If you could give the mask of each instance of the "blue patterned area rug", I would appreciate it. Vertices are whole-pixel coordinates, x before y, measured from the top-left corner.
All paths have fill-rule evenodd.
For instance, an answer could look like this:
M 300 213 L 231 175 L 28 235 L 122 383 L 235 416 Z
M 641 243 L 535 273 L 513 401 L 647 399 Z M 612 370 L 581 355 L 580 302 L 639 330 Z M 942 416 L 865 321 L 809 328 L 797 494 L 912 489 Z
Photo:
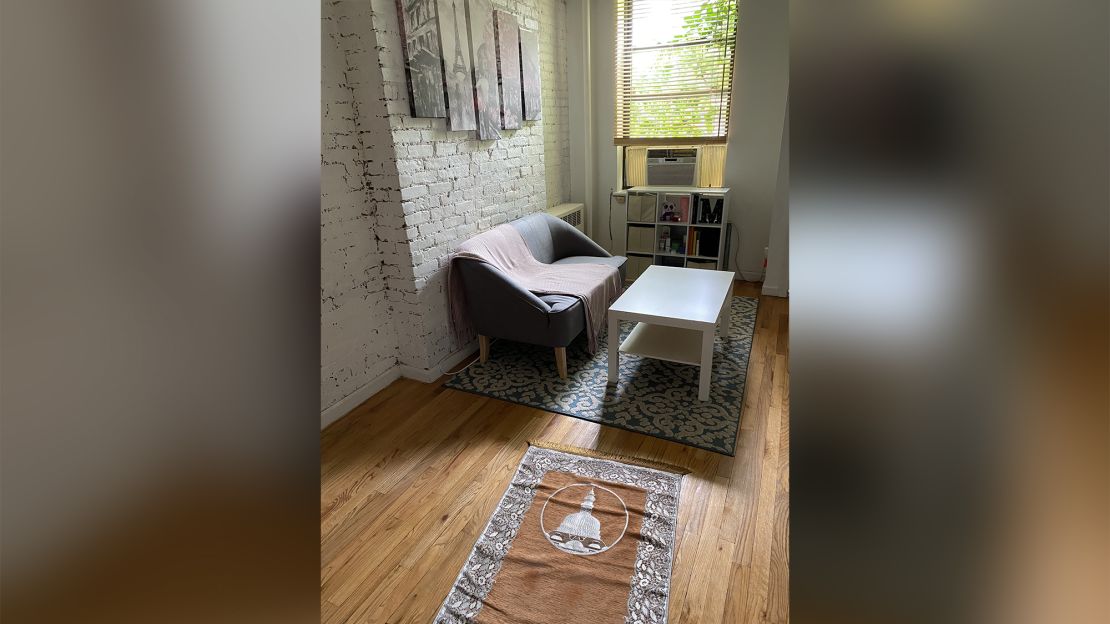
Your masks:
M 758 305 L 758 299 L 751 297 L 733 297 L 729 337 L 716 336 L 710 399 L 697 401 L 698 367 L 627 355 L 621 357 L 620 380 L 616 387 L 607 386 L 608 341 L 603 328 L 597 353 L 591 357 L 587 350 L 585 334 L 581 335 L 567 349 L 568 379 L 557 377 L 553 349 L 499 339 L 491 345 L 490 358 L 486 363 L 475 363 L 446 382 L 446 387 L 504 400 L 636 432 L 727 455 L 734 455 Z M 632 330 L 634 323 L 622 323 L 622 340 Z

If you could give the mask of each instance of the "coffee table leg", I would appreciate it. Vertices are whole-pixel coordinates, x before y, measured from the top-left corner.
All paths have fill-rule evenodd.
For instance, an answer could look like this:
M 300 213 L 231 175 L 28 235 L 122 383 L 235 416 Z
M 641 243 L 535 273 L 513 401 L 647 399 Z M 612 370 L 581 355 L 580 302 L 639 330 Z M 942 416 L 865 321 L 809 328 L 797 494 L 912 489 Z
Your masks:
M 710 325 L 709 329 L 702 332 L 702 340 L 701 361 L 699 375 L 699 381 L 698 400 L 705 401 L 709 399 L 712 366 L 714 339 L 714 327 Z
M 619 378 L 619 367 L 620 327 L 619 320 L 614 313 L 610 313 L 608 319 L 608 381 L 615 384 Z
M 721 320 L 720 325 L 722 337 L 726 337 L 729 335 L 730 327 L 731 305 L 731 297 L 728 297 L 721 311 Z

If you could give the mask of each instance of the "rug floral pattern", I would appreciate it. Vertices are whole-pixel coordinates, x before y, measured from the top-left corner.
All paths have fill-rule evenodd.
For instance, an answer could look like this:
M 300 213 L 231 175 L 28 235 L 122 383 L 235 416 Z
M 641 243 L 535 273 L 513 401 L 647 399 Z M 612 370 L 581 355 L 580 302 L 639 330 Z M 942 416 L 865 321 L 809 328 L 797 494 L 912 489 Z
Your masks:
M 621 357 L 620 380 L 616 387 L 607 385 L 608 340 L 603 329 L 597 354 L 590 356 L 583 333 L 567 349 L 568 379 L 562 380 L 556 375 L 553 349 L 503 340 L 494 341 L 488 362 L 474 364 L 448 381 L 446 387 L 513 402 L 669 440 L 730 456 L 734 454 L 757 311 L 757 299 L 750 297 L 732 297 L 730 335 L 716 337 L 710 399 L 697 401 L 698 367 L 627 355 Z M 632 330 L 634 323 L 622 323 L 622 340 Z

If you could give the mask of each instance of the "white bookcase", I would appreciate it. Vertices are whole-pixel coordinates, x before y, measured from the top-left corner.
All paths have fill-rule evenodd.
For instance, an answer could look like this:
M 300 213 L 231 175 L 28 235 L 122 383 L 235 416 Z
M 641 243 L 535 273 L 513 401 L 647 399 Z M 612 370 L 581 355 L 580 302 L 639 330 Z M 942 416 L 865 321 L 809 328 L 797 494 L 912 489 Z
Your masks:
M 651 264 L 704 269 L 725 270 L 727 265 L 729 189 L 668 186 L 637 186 L 624 191 L 626 210 L 625 232 L 627 264 L 626 277 L 629 281 L 635 280 Z

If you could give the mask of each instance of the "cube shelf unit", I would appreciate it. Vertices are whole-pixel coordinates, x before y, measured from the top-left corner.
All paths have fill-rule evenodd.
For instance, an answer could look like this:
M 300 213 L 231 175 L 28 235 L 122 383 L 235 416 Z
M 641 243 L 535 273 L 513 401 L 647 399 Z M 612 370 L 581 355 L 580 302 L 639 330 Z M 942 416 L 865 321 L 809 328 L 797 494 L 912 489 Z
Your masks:
M 727 234 L 729 189 L 669 186 L 638 186 L 625 190 L 626 210 L 625 234 L 627 263 L 626 278 L 632 282 L 651 264 L 704 269 L 723 270 L 727 268 Z

